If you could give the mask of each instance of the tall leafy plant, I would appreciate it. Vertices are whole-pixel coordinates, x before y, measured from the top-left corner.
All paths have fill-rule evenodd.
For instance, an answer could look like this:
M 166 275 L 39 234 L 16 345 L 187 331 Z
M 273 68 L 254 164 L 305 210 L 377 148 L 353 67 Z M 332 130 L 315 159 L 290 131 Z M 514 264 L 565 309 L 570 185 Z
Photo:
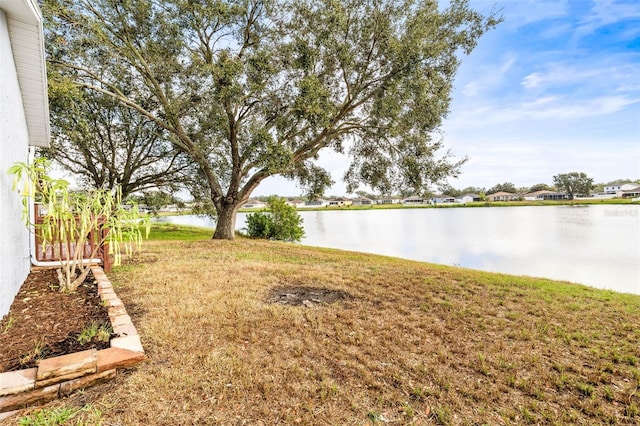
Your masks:
M 150 227 L 149 220 L 141 216 L 136 205 L 125 205 L 122 201 L 122 193 L 119 187 L 113 190 L 95 189 L 78 192 L 71 191 L 68 181 L 50 177 L 50 161 L 40 158 L 29 164 L 21 162 L 15 164 L 8 170 L 14 177 L 14 190 L 19 187 L 22 198 L 23 210 L 23 222 L 42 239 L 42 250 L 50 246 L 58 248 L 54 252 L 61 266 L 58 272 L 61 291 L 74 292 L 85 279 L 91 267 L 84 260 L 86 242 L 92 237 L 94 242 L 90 250 L 90 259 L 95 259 L 104 245 L 108 244 L 109 254 L 114 256 L 114 265 L 120 265 L 123 254 L 131 255 L 135 247 L 140 247 L 143 237 L 148 236 Z M 29 205 L 32 199 L 42 203 L 42 220 L 32 222 L 29 213 Z

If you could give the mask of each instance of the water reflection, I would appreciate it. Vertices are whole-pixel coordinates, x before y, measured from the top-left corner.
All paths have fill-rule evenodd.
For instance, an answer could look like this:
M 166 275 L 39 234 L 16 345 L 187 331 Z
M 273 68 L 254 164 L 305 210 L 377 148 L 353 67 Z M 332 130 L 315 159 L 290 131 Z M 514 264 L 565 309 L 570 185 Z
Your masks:
M 618 291 L 640 294 L 640 206 L 635 205 L 603 206 L 562 206 L 495 208 L 415 209 L 323 211 L 301 211 L 306 235 L 302 244 L 388 255 L 416 260 L 519 275 L 537 276 L 570 281 Z M 164 221 L 214 227 L 213 221 L 205 217 L 177 216 L 160 218 Z M 244 228 L 246 215 L 238 214 L 237 229 Z

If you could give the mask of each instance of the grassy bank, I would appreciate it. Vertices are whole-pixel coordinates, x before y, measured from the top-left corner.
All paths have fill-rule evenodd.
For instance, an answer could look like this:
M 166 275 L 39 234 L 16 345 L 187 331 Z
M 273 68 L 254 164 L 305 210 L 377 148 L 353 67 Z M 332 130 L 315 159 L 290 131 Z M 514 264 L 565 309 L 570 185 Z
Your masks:
M 122 425 L 155 424 L 278 424 L 331 425 L 394 422 L 391 424 L 637 424 L 640 418 L 640 297 L 547 280 L 486 273 L 370 255 L 254 240 L 211 241 L 210 230 L 197 237 L 197 230 L 190 230 L 187 241 L 149 241 L 138 259 L 110 274 L 140 334 L 149 360 L 111 382 L 85 391 L 46 408 L 75 410 L 75 421 Z M 333 303 L 316 303 L 312 296 L 300 307 L 272 302 L 287 299 L 297 288 L 333 291 L 340 297 Z M 281 290 L 281 298 L 273 298 L 273 290 Z

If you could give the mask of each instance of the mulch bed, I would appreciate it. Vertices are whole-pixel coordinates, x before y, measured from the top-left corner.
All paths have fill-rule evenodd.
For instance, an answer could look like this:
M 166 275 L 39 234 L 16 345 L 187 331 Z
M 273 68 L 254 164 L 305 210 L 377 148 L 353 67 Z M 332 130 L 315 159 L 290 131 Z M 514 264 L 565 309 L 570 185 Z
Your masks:
M 16 297 L 8 313 L 0 322 L 0 372 L 12 371 L 36 366 L 40 359 L 48 358 L 94 348 L 99 349 L 109 348 L 109 341 L 100 341 L 96 338 L 85 344 L 80 344 L 77 337 L 92 324 L 110 324 L 106 306 L 102 305 L 97 292 L 97 287 L 91 274 L 75 293 L 63 293 L 58 290 L 58 280 L 54 269 L 31 271 Z

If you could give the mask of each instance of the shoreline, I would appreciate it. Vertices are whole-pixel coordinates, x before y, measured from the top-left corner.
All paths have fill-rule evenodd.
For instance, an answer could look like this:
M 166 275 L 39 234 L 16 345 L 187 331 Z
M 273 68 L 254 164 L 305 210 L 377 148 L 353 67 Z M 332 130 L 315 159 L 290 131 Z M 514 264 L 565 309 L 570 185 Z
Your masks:
M 512 207 L 534 206 L 538 207 L 567 205 L 568 206 L 607 205 L 633 205 L 640 206 L 640 203 L 634 202 L 630 199 L 580 199 L 576 200 L 563 200 L 529 201 L 489 202 L 485 201 L 465 203 L 411 204 L 383 204 L 361 205 L 335 206 L 327 206 L 323 207 L 315 206 L 304 206 L 295 208 L 298 211 L 321 211 L 332 210 L 339 211 L 343 210 L 406 209 L 434 208 L 438 209 L 461 208 L 479 208 Z M 157 213 L 156 217 L 189 215 L 193 214 L 192 210 L 187 209 L 179 211 L 161 211 Z M 250 213 L 265 210 L 264 206 L 259 208 L 239 208 L 238 213 Z

